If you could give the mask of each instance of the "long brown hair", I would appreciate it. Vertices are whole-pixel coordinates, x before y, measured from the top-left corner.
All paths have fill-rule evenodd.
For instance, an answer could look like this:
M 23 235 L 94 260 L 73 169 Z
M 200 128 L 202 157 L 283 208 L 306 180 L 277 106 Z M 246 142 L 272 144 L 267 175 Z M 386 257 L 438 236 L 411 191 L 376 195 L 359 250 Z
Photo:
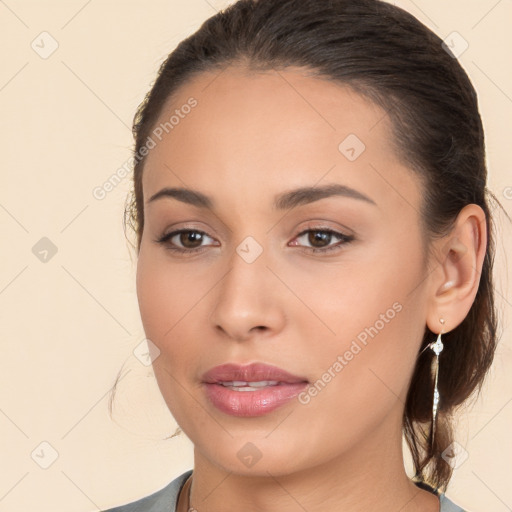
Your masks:
M 392 120 L 396 151 L 422 182 L 424 197 L 420 213 L 425 240 L 430 241 L 448 234 L 460 210 L 469 203 L 480 205 L 486 216 L 488 239 L 478 290 L 470 311 L 462 323 L 444 336 L 445 345 L 438 385 L 441 398 L 434 445 L 430 447 L 430 437 L 423 433 L 432 416 L 433 381 L 431 373 L 432 351 L 426 350 L 417 360 L 404 410 L 403 431 L 411 452 L 418 481 L 445 490 L 453 470 L 441 455 L 453 440 L 452 412 L 475 391 L 479 391 L 493 359 L 498 336 L 492 272 L 495 251 L 493 222 L 487 196 L 500 203 L 486 187 L 487 173 L 485 162 L 484 135 L 475 91 L 465 71 L 440 38 L 406 11 L 378 0 L 240 0 L 203 23 L 195 33 L 181 42 L 162 64 L 155 82 L 135 115 L 133 128 L 136 157 L 133 178 L 134 187 L 125 210 L 125 221 L 136 233 L 139 252 L 144 223 L 142 176 L 145 159 L 140 154 L 166 102 L 197 74 L 207 71 L 220 71 L 230 66 L 243 64 L 254 70 L 284 69 L 288 66 L 299 66 L 310 70 L 319 77 L 347 85 L 385 109 Z M 426 326 L 421 349 L 436 338 Z

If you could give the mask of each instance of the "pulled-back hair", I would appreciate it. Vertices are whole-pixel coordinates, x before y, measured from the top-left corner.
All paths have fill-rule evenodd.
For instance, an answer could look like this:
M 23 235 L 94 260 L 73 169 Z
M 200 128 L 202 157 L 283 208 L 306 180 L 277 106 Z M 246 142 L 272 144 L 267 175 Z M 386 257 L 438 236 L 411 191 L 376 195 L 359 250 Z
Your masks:
M 409 13 L 393 5 L 375 0 L 240 0 L 210 18 L 193 34 L 181 42 L 162 64 L 155 82 L 136 113 L 133 128 L 137 156 L 154 128 L 166 102 L 197 75 L 206 71 L 220 72 L 230 66 L 242 66 L 255 71 L 275 70 L 298 66 L 309 70 L 315 76 L 349 86 L 384 109 L 390 116 L 397 155 L 419 178 L 424 193 L 420 214 L 426 250 L 429 256 L 434 239 L 448 235 L 461 208 L 473 202 L 485 211 L 487 228 L 487 247 L 475 301 L 463 322 L 443 337 L 444 345 L 438 383 L 441 398 L 433 447 L 425 426 L 431 421 L 433 386 L 431 367 L 433 352 L 428 350 L 418 357 L 410 385 L 403 415 L 403 431 L 411 452 L 417 481 L 445 490 L 452 473 L 452 467 L 441 455 L 453 440 L 452 414 L 475 390 L 480 391 L 485 376 L 492 362 L 498 336 L 493 287 L 494 231 L 487 196 L 496 197 L 486 188 L 487 172 L 485 162 L 484 136 L 475 90 L 461 65 L 441 39 Z M 125 211 L 125 219 L 137 235 L 137 251 L 139 251 L 144 224 L 142 177 L 145 158 L 137 158 L 134 168 L 133 181 L 134 188 Z M 434 339 L 434 335 L 426 326 L 420 351 Z

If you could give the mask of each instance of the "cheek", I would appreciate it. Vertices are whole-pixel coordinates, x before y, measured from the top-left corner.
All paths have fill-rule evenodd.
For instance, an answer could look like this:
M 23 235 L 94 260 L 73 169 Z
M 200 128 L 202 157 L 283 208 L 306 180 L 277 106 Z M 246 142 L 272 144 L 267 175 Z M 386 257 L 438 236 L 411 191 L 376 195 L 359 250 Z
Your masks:
M 150 250 L 141 250 L 137 264 L 136 285 L 140 314 L 145 331 L 148 338 L 155 337 L 155 343 L 163 343 L 172 336 L 175 327 L 200 301 L 208 289 L 207 285 L 198 278 L 190 275 L 181 265 L 170 264 L 165 255 L 164 251 L 148 249 Z
M 139 253 L 136 276 L 136 286 L 140 315 L 146 337 L 158 348 L 159 353 L 152 363 L 157 383 L 164 399 L 171 410 L 177 409 L 176 401 L 180 391 L 179 383 L 183 380 L 179 373 L 179 369 L 189 367 L 187 363 L 189 356 L 188 352 L 190 345 L 181 328 L 190 324 L 184 321 L 190 308 L 190 303 L 197 302 L 193 292 L 194 287 L 186 286 L 182 273 L 176 271 L 176 267 L 166 264 L 159 255 L 143 249 Z
M 215 284 L 211 275 L 204 275 L 191 265 L 171 264 L 161 251 L 140 251 L 137 267 L 136 284 L 140 315 L 146 337 L 159 349 L 159 355 L 153 362 L 154 372 L 163 395 L 166 401 L 173 400 L 179 395 L 181 390 L 179 385 L 191 377 L 185 374 L 196 368 L 198 355 L 204 352 L 205 335 L 204 328 L 210 305 L 207 294 Z
M 415 352 L 413 347 L 417 345 L 414 339 L 410 339 L 403 333 L 409 330 L 406 309 L 393 310 L 395 314 L 389 314 L 387 323 L 377 323 L 374 319 L 376 313 L 385 313 L 386 309 L 378 308 L 374 310 L 367 310 L 368 318 L 367 322 L 359 323 L 346 314 L 347 324 L 351 322 L 346 334 L 337 335 L 337 341 L 319 345 L 320 349 L 315 351 L 310 360 L 316 369 L 313 385 L 318 391 L 298 413 L 307 425 L 309 432 L 321 434 L 322 439 L 330 439 L 326 446 L 318 447 L 320 457 L 329 455 L 327 451 L 335 446 L 350 446 L 379 429 L 389 415 L 394 414 L 398 422 L 401 417 L 399 412 L 406 400 L 409 381 L 414 365 Z
M 364 338 L 369 329 L 375 326 L 380 333 L 390 332 L 392 324 L 395 328 L 414 312 L 415 319 L 424 306 L 421 284 L 424 280 L 420 239 L 413 220 L 407 230 L 396 227 L 374 234 L 359 244 L 350 245 L 337 261 L 298 260 L 287 266 L 282 266 L 277 270 L 286 283 L 292 283 L 293 290 L 310 312 L 296 319 L 312 324 L 327 340 L 348 340 L 360 335 Z M 389 337 L 379 334 L 379 338 Z
M 140 313 L 146 336 L 153 341 L 162 337 L 169 325 L 173 320 L 173 315 L 168 315 L 175 309 L 171 307 L 173 293 L 172 295 L 168 280 L 161 273 L 160 265 L 154 265 L 142 253 L 138 260 L 136 281 L 137 295 Z M 165 323 L 163 319 L 168 319 Z
M 334 382 L 325 386 L 326 392 L 322 391 L 323 399 L 341 410 L 367 410 L 377 395 L 387 403 L 386 407 L 399 398 L 404 401 L 410 377 L 424 329 L 425 298 L 422 294 L 423 288 L 417 285 L 422 282 L 421 255 L 409 252 L 405 257 L 399 246 L 382 245 L 381 250 L 365 251 L 364 262 L 355 257 L 346 258 L 341 264 L 312 266 L 309 273 L 302 273 L 300 280 L 290 281 L 296 283 L 294 290 L 307 306 L 310 311 L 296 317 L 303 333 L 309 333 L 301 338 L 303 346 L 297 349 L 298 353 L 311 354 L 310 364 L 313 375 L 318 379 Z M 314 340 L 314 355 L 311 348 L 311 340 Z M 292 279 L 291 270 L 287 278 Z M 332 378 L 328 370 L 337 377 Z M 403 258 L 409 258 L 407 265 Z
M 335 345 L 360 335 L 364 339 L 365 328 L 369 328 L 377 322 L 380 331 L 386 326 L 380 318 L 385 314 L 385 320 L 394 319 L 400 306 L 395 303 L 402 301 L 407 289 L 407 276 L 403 273 L 399 276 L 394 275 L 393 269 L 380 265 L 381 259 L 376 256 L 375 261 L 358 262 L 353 258 L 330 264 L 320 262 L 310 263 L 308 270 L 291 265 L 276 272 L 285 283 L 289 284 L 296 297 L 292 296 L 286 289 L 282 291 L 283 297 L 287 297 L 287 302 L 283 301 L 283 309 L 293 314 L 293 322 L 300 324 L 303 329 L 309 329 L 308 339 L 312 337 L 323 339 L 321 346 Z

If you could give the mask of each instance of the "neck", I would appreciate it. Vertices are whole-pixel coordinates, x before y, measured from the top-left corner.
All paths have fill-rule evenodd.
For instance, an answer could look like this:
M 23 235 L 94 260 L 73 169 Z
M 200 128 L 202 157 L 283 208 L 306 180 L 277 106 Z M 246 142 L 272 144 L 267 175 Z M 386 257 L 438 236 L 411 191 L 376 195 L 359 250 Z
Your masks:
M 359 512 L 375 509 L 384 512 L 439 512 L 439 499 L 430 493 L 417 487 L 406 474 L 403 461 L 401 429 L 395 424 L 384 424 L 377 432 L 373 432 L 348 451 L 314 466 L 289 472 L 278 473 L 270 468 L 262 468 L 250 475 L 223 469 L 215 465 L 195 447 L 194 454 L 194 468 L 190 496 L 190 507 L 199 512 L 221 512 L 239 511 L 242 507 L 245 512 L 254 512 L 264 510 L 268 512 L 295 512 L 300 509 L 310 512 L 330 511 Z M 184 506 L 177 510 L 188 510 L 185 490 Z

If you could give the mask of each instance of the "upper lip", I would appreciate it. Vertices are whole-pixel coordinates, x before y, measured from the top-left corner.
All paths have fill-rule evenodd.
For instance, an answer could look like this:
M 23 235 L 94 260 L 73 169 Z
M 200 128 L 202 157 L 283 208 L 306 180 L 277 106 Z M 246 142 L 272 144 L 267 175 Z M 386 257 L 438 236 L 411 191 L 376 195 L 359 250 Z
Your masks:
M 227 363 L 212 368 L 203 374 L 202 378 L 204 383 L 232 382 L 233 381 L 252 382 L 267 381 L 276 381 L 284 383 L 290 383 L 307 382 L 307 378 L 294 375 L 278 367 L 262 363 L 253 363 L 245 365 L 234 363 Z

